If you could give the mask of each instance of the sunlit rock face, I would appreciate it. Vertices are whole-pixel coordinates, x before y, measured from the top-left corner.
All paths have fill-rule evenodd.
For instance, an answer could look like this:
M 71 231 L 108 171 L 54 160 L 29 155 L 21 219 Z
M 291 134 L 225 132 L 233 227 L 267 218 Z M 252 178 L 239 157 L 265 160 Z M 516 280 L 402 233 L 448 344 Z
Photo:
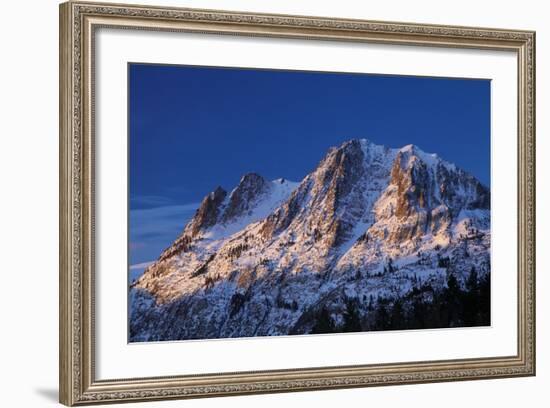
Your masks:
M 219 187 L 205 197 L 192 220 L 185 226 L 181 235 L 131 287 L 130 337 L 132 341 L 149 341 L 301 334 L 326 331 L 375 330 L 380 326 L 375 310 L 381 303 L 392 305 L 403 302 L 404 313 L 412 313 L 412 302 L 422 295 L 425 302 L 437 298 L 438 291 L 446 288 L 450 275 L 464 288 L 473 270 L 479 281 L 490 273 L 490 191 L 471 175 L 433 154 L 429 154 L 412 145 L 397 149 L 376 145 L 364 139 L 348 141 L 329 151 L 316 168 L 299 183 L 281 179 L 270 181 L 255 173 L 246 174 L 229 194 Z

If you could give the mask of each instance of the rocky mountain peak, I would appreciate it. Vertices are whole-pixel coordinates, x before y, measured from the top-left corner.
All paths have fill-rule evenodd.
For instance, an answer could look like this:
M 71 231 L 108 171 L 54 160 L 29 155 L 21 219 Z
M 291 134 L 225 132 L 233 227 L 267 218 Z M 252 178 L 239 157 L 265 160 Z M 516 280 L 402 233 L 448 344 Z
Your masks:
M 217 223 L 222 204 L 228 193 L 222 188 L 219 185 L 215 190 L 208 194 L 202 201 L 192 220 L 187 226 L 185 230 L 187 232 L 193 237 L 197 235 L 201 231 L 210 227 Z
M 359 140 L 351 140 L 341 145 L 340 147 L 329 152 L 314 172 L 314 177 L 316 181 L 313 191 L 321 194 L 319 198 L 328 200 L 328 203 L 332 210 L 336 210 L 341 201 L 351 190 L 355 184 L 363 175 L 365 170 L 363 165 L 364 155 Z
M 269 216 L 263 226 L 261 232 L 265 238 L 271 238 L 289 228 L 294 229 L 306 230 L 311 233 L 315 241 L 322 240 L 325 248 L 330 248 L 340 243 L 343 230 L 347 227 L 341 215 L 345 213 L 345 203 L 358 181 L 364 176 L 365 170 L 363 165 L 364 157 L 361 141 L 356 139 L 345 142 L 337 148 L 331 148 L 312 173 L 305 178 L 286 203 Z M 307 228 L 303 224 L 307 222 Z
M 241 179 L 238 186 L 232 191 L 229 197 L 229 201 L 224 211 L 222 222 L 227 222 L 250 211 L 252 207 L 258 200 L 261 196 L 269 191 L 271 186 L 269 181 L 256 173 L 246 173 Z
M 431 191 L 429 171 L 426 163 L 414 155 L 414 146 L 411 149 L 398 152 L 393 164 L 391 172 L 391 178 L 390 182 L 397 187 L 397 200 L 395 210 L 395 214 L 398 218 L 409 217 L 415 208 L 423 209 L 427 208 L 431 201 Z
M 448 228 L 463 210 L 489 209 L 490 191 L 472 176 L 454 165 L 441 159 L 437 155 L 426 153 L 414 145 L 409 145 L 397 150 L 392 164 L 390 181 L 388 186 L 376 204 L 376 222 L 371 228 L 371 233 L 384 238 L 387 245 L 399 245 L 404 242 L 415 242 L 426 234 L 432 234 L 444 241 L 450 239 Z

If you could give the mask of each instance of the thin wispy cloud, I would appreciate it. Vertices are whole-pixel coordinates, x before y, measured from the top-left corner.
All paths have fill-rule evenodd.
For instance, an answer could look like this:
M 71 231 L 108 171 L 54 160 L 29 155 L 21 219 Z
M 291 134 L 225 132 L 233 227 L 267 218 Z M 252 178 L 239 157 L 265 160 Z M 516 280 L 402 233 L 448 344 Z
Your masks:
M 130 265 L 135 265 L 152 261 L 158 258 L 162 250 L 169 246 L 181 233 L 186 224 L 194 214 L 200 203 L 188 203 L 190 204 L 163 206 L 152 208 L 130 210 L 129 230 L 130 238 L 129 248 L 130 250 Z
M 164 196 L 152 195 L 147 195 L 145 196 L 134 196 L 130 198 L 130 202 L 132 207 L 138 206 L 143 207 L 155 207 L 168 206 L 174 203 L 173 202 L 172 199 Z
M 144 268 L 146 268 L 154 263 L 154 261 L 148 261 L 150 262 L 145 262 L 137 264 L 135 264 L 130 266 L 130 270 L 146 269 Z

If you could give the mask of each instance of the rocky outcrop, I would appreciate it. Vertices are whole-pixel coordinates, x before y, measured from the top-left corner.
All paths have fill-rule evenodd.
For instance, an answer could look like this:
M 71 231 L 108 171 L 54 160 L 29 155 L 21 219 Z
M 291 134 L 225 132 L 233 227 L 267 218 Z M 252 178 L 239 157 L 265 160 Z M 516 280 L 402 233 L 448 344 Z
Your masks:
M 489 210 L 490 196 L 489 190 L 472 176 L 450 164 L 445 162 L 436 156 L 424 153 L 418 147 L 410 145 L 399 150 L 393 162 L 389 187 L 382 194 L 377 212 L 377 221 L 370 230 L 371 234 L 381 237 L 391 243 L 397 243 L 419 239 L 426 234 L 441 235 L 443 240 L 448 239 L 448 229 L 453 219 L 457 217 L 462 210 Z M 389 203 L 391 210 L 387 211 Z
M 205 197 L 201 203 L 199 208 L 190 223 L 186 228 L 186 232 L 189 232 L 190 237 L 195 237 L 200 232 L 216 224 L 219 218 L 220 212 L 220 208 L 227 194 L 225 190 L 218 186 L 216 189 Z
M 248 173 L 242 177 L 240 182 L 236 189 L 230 195 L 228 204 L 224 210 L 223 216 L 220 222 L 225 223 L 245 214 L 252 209 L 262 195 L 267 193 L 271 187 L 271 184 L 261 176 L 255 173 Z
M 303 231 L 310 231 L 316 240 L 323 240 L 325 248 L 335 247 L 345 241 L 347 232 L 351 229 L 353 220 L 349 217 L 361 215 L 346 213 L 346 202 L 362 199 L 362 191 L 359 181 L 365 177 L 364 154 L 359 139 L 345 143 L 337 149 L 332 149 L 320 163 L 315 171 L 305 179 L 284 205 L 268 217 L 262 228 L 263 237 L 270 238 L 286 230 L 293 224 L 294 229 L 299 229 Z

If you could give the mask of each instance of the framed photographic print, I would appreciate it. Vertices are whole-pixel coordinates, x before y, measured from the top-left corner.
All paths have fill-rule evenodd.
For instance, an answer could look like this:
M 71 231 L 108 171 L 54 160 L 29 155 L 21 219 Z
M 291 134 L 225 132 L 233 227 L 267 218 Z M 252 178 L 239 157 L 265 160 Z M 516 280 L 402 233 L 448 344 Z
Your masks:
M 60 6 L 60 398 L 66 405 L 277 392 L 535 375 L 535 33 L 530 31 L 430 25 L 126 5 L 68 2 Z

